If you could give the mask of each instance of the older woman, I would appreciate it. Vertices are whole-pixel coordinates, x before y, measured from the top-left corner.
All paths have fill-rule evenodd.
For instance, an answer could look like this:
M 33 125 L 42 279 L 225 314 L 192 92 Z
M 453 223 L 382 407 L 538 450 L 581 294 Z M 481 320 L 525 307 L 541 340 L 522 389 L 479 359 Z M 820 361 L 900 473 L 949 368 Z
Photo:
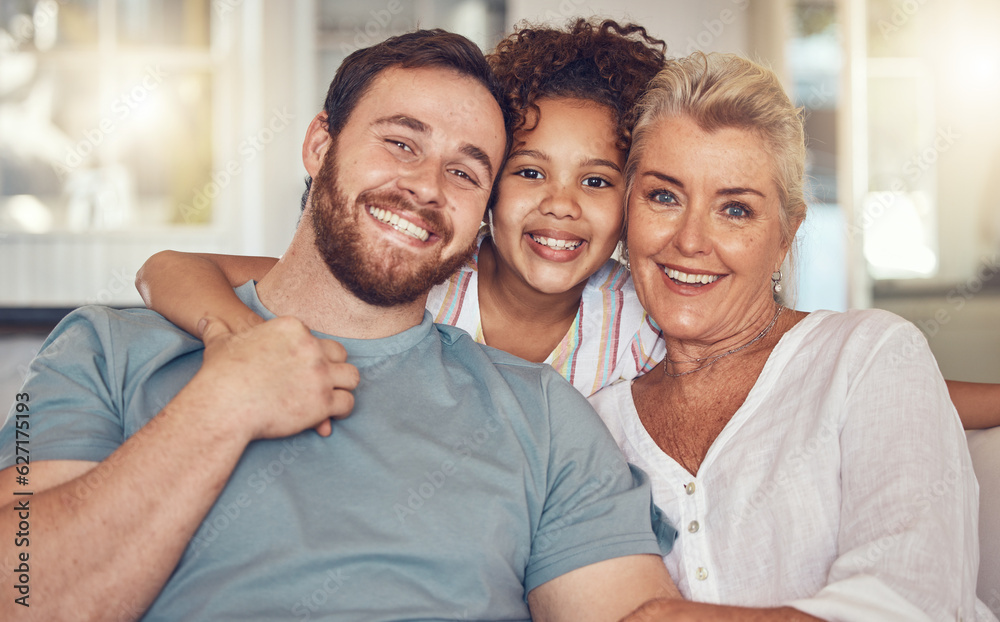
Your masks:
M 668 356 L 647 375 L 603 389 L 591 399 L 630 461 L 645 469 L 654 483 L 654 500 L 682 533 L 665 563 L 685 598 L 758 611 L 720 607 L 716 613 L 756 619 L 788 619 L 791 614 L 830 620 L 995 620 L 975 595 L 978 556 L 976 527 L 977 489 L 961 425 L 925 339 L 913 325 L 883 310 L 800 313 L 776 303 L 786 256 L 805 211 L 802 186 L 805 151 L 801 119 L 772 73 L 736 56 L 696 55 L 672 64 L 654 79 L 637 125 L 627 169 L 629 262 L 639 299 L 663 331 Z M 671 601 L 647 606 L 641 615 L 672 612 L 679 621 L 690 607 L 705 615 L 701 606 Z

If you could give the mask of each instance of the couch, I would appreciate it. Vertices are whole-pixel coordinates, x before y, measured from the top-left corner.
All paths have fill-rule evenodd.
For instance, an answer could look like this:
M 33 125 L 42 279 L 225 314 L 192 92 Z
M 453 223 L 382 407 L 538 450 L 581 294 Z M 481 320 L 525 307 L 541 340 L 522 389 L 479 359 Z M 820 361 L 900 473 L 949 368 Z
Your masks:
M 980 487 L 980 567 L 977 591 L 978 596 L 1000 618 L 1000 426 L 985 430 L 971 430 L 966 432 L 973 464 Z

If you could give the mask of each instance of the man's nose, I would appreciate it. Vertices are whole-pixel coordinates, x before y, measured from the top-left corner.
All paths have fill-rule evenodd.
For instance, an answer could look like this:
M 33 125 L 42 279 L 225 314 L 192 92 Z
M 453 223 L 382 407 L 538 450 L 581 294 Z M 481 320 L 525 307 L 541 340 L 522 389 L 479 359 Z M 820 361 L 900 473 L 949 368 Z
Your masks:
M 398 183 L 399 188 L 409 194 L 416 204 L 442 206 L 444 202 L 443 184 L 445 172 L 441 162 L 435 159 L 427 158 L 407 166 L 400 176 Z

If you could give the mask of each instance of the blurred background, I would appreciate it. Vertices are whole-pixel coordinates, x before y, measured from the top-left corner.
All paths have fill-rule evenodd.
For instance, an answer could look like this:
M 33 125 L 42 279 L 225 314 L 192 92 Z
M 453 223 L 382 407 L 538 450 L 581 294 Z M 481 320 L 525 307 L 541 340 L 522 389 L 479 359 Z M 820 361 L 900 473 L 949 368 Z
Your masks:
M 129 306 L 141 304 L 131 282 L 146 257 L 161 249 L 272 255 L 283 253 L 296 224 L 302 189 L 301 140 L 340 61 L 353 50 L 416 27 L 440 27 L 466 34 L 488 51 L 520 19 L 561 25 L 574 16 L 599 16 L 640 22 L 677 57 L 697 50 L 735 52 L 768 64 L 782 76 L 789 92 L 807 112 L 811 211 L 800 233 L 794 303 L 800 310 L 881 307 L 901 314 L 922 329 L 948 378 L 1000 383 L 1000 195 L 990 188 L 1000 175 L 1000 42 L 992 32 L 1000 22 L 1000 3 L 991 0 L 543 0 L 0 0 L 0 392 L 13 394 L 40 339 L 69 308 L 89 303 Z

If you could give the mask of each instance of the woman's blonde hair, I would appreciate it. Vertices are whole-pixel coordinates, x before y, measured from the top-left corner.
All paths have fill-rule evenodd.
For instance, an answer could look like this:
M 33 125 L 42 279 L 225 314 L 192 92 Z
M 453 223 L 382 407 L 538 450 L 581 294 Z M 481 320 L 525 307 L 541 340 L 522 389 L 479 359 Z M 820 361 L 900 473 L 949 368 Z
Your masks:
M 805 217 L 804 176 L 806 151 L 802 112 L 794 106 L 784 91 L 776 75 L 769 69 L 736 55 L 700 52 L 672 61 L 652 79 L 646 92 L 638 105 L 637 121 L 633 131 L 633 141 L 626 167 L 626 203 L 631 195 L 638 170 L 649 136 L 659 121 L 680 116 L 690 116 L 706 133 L 723 128 L 738 128 L 757 134 L 765 144 L 773 159 L 774 179 L 779 192 L 781 233 L 783 241 L 790 247 L 796 228 Z

